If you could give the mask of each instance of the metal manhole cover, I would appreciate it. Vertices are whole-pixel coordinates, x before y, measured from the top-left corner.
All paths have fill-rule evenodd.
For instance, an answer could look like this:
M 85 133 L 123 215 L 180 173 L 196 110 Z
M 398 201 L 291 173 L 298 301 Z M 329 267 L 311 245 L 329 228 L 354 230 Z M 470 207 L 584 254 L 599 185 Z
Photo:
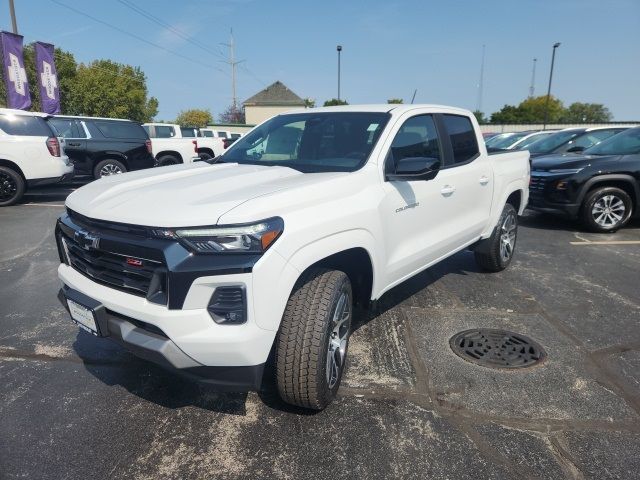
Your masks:
M 538 343 L 527 337 L 513 332 L 497 329 L 471 329 L 456 334 L 450 340 L 450 346 L 457 355 L 470 362 L 490 368 L 519 368 L 531 366 L 540 362 L 546 357 L 546 352 Z

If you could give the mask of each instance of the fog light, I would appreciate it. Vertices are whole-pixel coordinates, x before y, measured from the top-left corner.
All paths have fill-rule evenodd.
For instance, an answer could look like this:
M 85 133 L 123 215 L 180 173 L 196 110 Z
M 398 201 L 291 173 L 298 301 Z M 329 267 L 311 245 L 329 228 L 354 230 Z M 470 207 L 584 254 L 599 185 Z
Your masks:
M 564 181 L 559 181 L 558 183 L 557 181 L 556 188 L 558 190 L 566 190 L 568 186 L 568 182 Z
M 235 325 L 245 323 L 247 319 L 246 298 L 245 286 L 222 286 L 216 288 L 211 298 L 207 308 L 209 313 L 214 321 L 219 324 L 233 324 Z

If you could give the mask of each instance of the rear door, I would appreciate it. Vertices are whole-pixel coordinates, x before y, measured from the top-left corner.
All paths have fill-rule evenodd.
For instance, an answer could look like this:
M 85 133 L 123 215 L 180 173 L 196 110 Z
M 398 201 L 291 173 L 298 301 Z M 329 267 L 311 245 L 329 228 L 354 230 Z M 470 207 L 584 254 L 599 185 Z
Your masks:
M 464 115 L 443 114 L 437 116 L 443 139 L 445 164 L 438 176 L 441 187 L 440 193 L 446 200 L 447 209 L 451 216 L 448 221 L 448 235 L 456 246 L 463 245 L 479 238 L 486 226 L 491 213 L 494 180 L 491 159 L 480 152 L 475 129 L 470 118 Z

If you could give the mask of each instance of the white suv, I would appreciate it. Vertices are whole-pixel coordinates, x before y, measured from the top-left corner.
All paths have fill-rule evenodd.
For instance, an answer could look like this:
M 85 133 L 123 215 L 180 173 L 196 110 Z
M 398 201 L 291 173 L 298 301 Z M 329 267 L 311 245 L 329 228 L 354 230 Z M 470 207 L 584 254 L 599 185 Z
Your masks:
M 11 205 L 19 201 L 27 188 L 58 182 L 72 177 L 74 169 L 73 165 L 65 154 L 63 148 L 64 140 L 57 137 L 45 120 L 47 114 L 0 108 L 0 207 Z

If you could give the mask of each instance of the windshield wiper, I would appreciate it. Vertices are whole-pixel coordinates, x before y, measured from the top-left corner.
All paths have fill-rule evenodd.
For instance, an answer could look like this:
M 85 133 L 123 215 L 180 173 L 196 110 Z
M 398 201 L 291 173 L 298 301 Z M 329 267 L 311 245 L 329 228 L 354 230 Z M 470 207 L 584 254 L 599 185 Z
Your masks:
M 205 162 L 212 165 L 212 164 L 221 163 L 227 163 L 223 160 L 222 159 L 222 155 L 219 155 L 219 156 L 205 160 Z

